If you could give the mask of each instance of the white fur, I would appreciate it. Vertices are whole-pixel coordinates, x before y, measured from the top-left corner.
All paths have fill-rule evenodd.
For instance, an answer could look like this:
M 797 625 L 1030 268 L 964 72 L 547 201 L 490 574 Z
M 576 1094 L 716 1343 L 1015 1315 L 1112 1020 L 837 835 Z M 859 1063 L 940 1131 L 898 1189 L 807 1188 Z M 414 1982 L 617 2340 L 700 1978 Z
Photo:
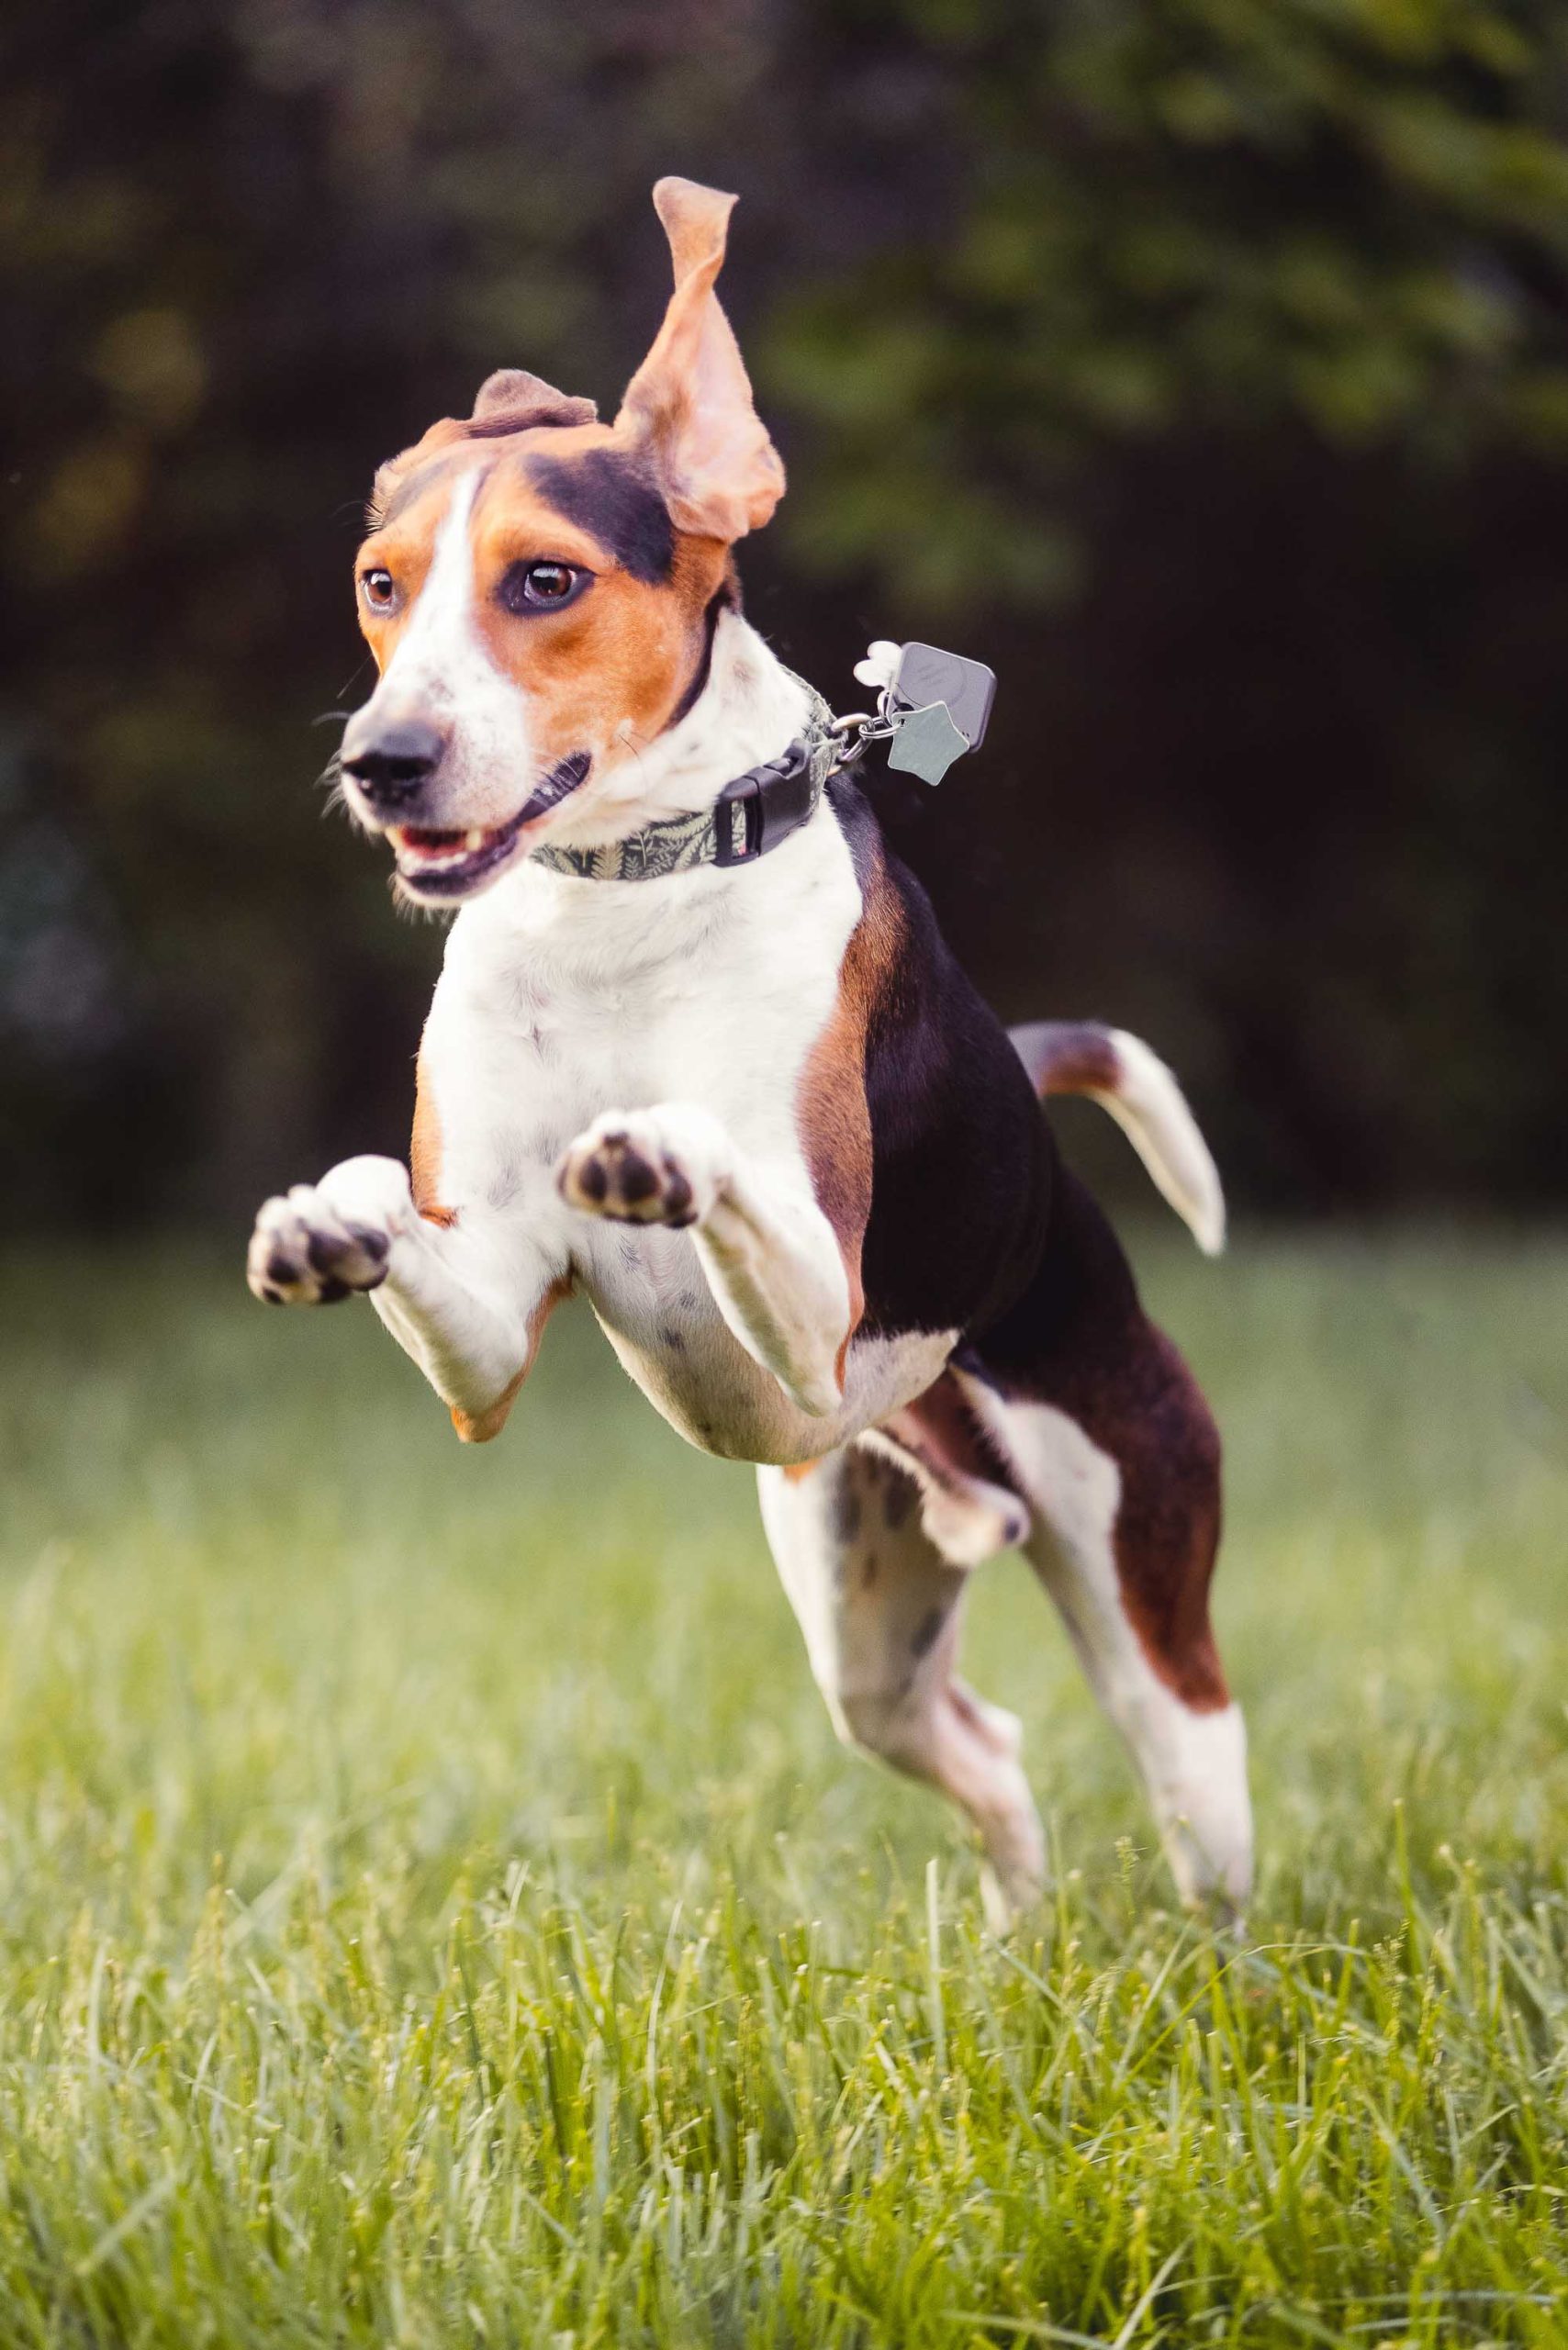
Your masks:
M 398 1239 L 375 1297 L 378 1314 L 448 1401 L 470 1414 L 496 1401 L 527 1363 L 529 1325 L 552 1287 L 567 1277 L 585 1292 L 627 1370 L 673 1425 L 704 1449 L 756 1461 L 811 1460 L 923 1392 L 944 1365 L 956 1332 L 857 1341 L 849 1348 L 842 1394 L 834 1370 L 848 1328 L 848 1287 L 835 1236 L 816 1203 L 795 1116 L 802 1069 L 836 1002 L 838 971 L 861 904 L 846 844 L 826 807 L 756 867 L 707 868 L 633 883 L 580 880 L 523 860 L 458 913 L 425 1034 L 420 1061 L 440 1135 L 440 1197 L 459 1217 L 449 1230 L 420 1223 L 411 1248 L 401 1207 L 386 1225 Z M 783 748 L 804 716 L 803 691 L 744 621 L 729 614 L 717 634 L 710 685 L 693 712 L 659 744 L 612 771 L 627 829 L 673 807 L 704 805 L 730 778 Z M 567 1203 L 555 1186 L 562 1158 L 590 1147 L 608 1119 L 653 1118 L 661 1147 L 685 1161 L 705 1212 L 687 1231 L 609 1221 Z
M 1215 1891 L 1238 1906 L 1250 1889 L 1252 1839 L 1243 1718 L 1238 1706 L 1203 1713 L 1183 1703 L 1155 1673 L 1123 1606 L 1113 1539 L 1121 1493 L 1120 1470 L 1071 1417 L 1048 1405 L 1002 1400 L 985 1382 L 959 1374 L 966 1397 L 1018 1471 L 1039 1529 L 1027 1546 L 1032 1561 L 1056 1601 L 1093 1689 L 1126 1740 L 1143 1775 L 1178 1888 L 1190 1902 Z
M 812 1196 L 803 1160 L 767 1171 L 738 1149 L 725 1125 L 710 1111 L 689 1102 L 601 1115 L 567 1150 L 561 1170 L 569 1202 L 590 1215 L 603 1211 L 581 1188 L 578 1169 L 600 1157 L 609 1139 L 633 1147 L 650 1166 L 678 1170 L 693 1196 L 693 1242 L 714 1301 L 730 1332 L 801 1410 L 817 1418 L 836 1413 L 843 1400 L 834 1364 L 848 1332 L 851 1296 L 841 1252 Z M 657 1194 L 634 1217 L 639 1223 L 662 1220 Z
M 442 822 L 484 828 L 510 822 L 534 782 L 535 758 L 524 691 L 493 661 L 476 622 L 473 551 L 469 526 L 479 475 L 472 469 L 455 474 L 449 502 L 435 535 L 429 571 L 385 672 L 357 722 L 367 731 L 416 719 L 446 729 L 450 742 L 441 767 Z
M 758 1472 L 759 1499 L 775 1561 L 802 1631 L 812 1669 L 841 1740 L 940 1789 L 967 1812 L 981 1834 L 991 1872 L 985 1886 L 988 1912 L 999 1927 L 1038 1894 L 1044 1876 L 1044 1836 L 1019 1756 L 1022 1731 L 1015 1718 L 979 1698 L 956 1673 L 956 1660 L 968 1574 L 940 1554 L 913 1507 L 904 1474 L 855 1448 L 833 1455 L 800 1481 L 770 1467 Z
M 327 1277 L 372 1292 L 375 1311 L 449 1405 L 471 1416 L 482 1413 L 503 1393 L 530 1356 L 529 1315 L 549 1283 L 543 1261 L 526 1233 L 512 1236 L 505 1278 L 498 1279 L 490 1247 L 465 1229 L 443 1230 L 421 1218 L 414 1207 L 407 1168 L 386 1158 L 363 1156 L 339 1164 L 316 1186 L 296 1185 L 286 1197 L 266 1202 L 258 1215 L 248 1264 L 253 1288 L 280 1292 L 285 1303 L 318 1303 Z
M 887 1507 L 881 1439 L 870 1433 L 857 1448 L 830 1457 L 801 1482 L 768 1468 L 758 1472 L 763 1515 L 776 1561 L 839 1737 L 951 1796 L 978 1824 L 997 1881 L 987 1905 L 1000 1917 L 1036 1890 L 1044 1865 L 1038 1822 L 1019 1760 L 1019 1724 L 968 1690 L 956 1671 L 965 1572 L 924 1513 Z M 1094 1692 L 1129 1747 L 1145 1782 L 1180 1895 L 1193 1904 L 1213 1896 L 1238 1907 L 1250 1890 L 1252 1837 L 1243 1718 L 1236 1704 L 1204 1713 L 1184 1704 L 1156 1673 L 1123 1606 L 1113 1540 L 1122 1491 L 1119 1468 L 1070 1417 L 1049 1406 L 1003 1399 L 986 1383 L 958 1373 L 967 1400 L 1016 1473 L 1036 1518 L 1025 1550 L 1062 1616 Z
M 640 740 L 627 722 L 621 731 L 618 756 L 606 758 L 592 783 L 574 795 L 551 820 L 548 836 L 554 844 L 588 846 L 617 839 L 640 826 L 710 806 L 722 785 L 761 760 L 776 755 L 799 733 L 809 706 L 805 689 L 737 612 L 722 611 L 717 618 L 708 686 L 685 717 L 650 743 Z M 638 883 L 637 890 L 660 888 L 660 884 Z
M 796 1118 L 804 1069 L 834 1011 L 841 963 L 862 905 L 846 841 L 827 808 L 758 866 L 624 883 L 580 880 L 521 858 L 454 922 L 420 1054 L 449 1225 L 422 1218 L 397 1162 L 359 1158 L 263 1206 L 251 1247 L 252 1285 L 290 1303 L 360 1289 L 443 1398 L 483 1432 L 530 1363 L 543 1306 L 566 1281 L 583 1289 L 627 1370 L 673 1426 L 704 1449 L 762 1463 L 823 1462 L 802 1482 L 761 1471 L 767 1528 L 841 1735 L 942 1787 L 971 1813 L 1011 1901 L 1039 1885 L 1042 1846 L 1012 1719 L 974 1697 L 953 1671 L 965 1567 L 1020 1531 L 1008 1494 L 978 1480 L 926 1483 L 924 1523 L 907 1511 L 869 1532 L 846 1537 L 833 1496 L 877 1490 L 895 1473 L 846 1446 L 924 1393 L 947 1363 L 956 1330 L 846 1342 L 850 1291 L 835 1235 L 817 1204 Z M 1119 1472 L 1070 1420 L 1043 1406 L 1003 1405 L 983 1384 L 964 1382 L 982 1423 L 991 1414 L 1043 1531 L 1030 1546 L 1097 1688 L 1144 1770 L 1181 1889 L 1245 1894 L 1251 1847 L 1240 1714 L 1195 1714 L 1154 1674 L 1121 1606 L 1113 1544 Z M 710 802 L 728 779 L 783 749 L 804 718 L 804 690 L 733 613 L 717 630 L 709 685 L 688 718 L 651 746 L 633 744 L 548 821 L 551 839 L 597 841 Z M 459 478 L 420 602 L 380 688 L 389 713 L 443 717 L 460 748 L 465 823 L 506 821 L 532 771 L 524 696 L 488 662 L 474 624 L 468 527 L 473 478 Z M 1223 1232 L 1216 1179 L 1169 1073 L 1135 1039 L 1116 1036 L 1127 1085 L 1108 1103 L 1206 1247 Z M 617 1134 L 684 1179 L 697 1216 L 688 1229 L 603 1215 L 579 1179 Z
M 862 1442 L 913 1479 L 920 1493 L 922 1525 L 930 1541 L 949 1564 L 972 1569 L 1024 1541 L 1028 1531 L 1028 1514 L 1015 1495 L 997 1483 L 901 1441 L 902 1425 L 896 1418 L 889 1430 L 868 1429 Z
M 1119 1069 L 1115 1091 L 1094 1091 L 1092 1096 L 1123 1128 L 1159 1192 L 1187 1224 L 1205 1255 L 1218 1255 L 1226 1244 L 1226 1207 L 1218 1170 L 1172 1071 L 1139 1037 L 1117 1029 L 1110 1033 Z
M 420 821 L 458 829 L 499 827 L 513 819 L 541 778 L 528 689 L 494 662 L 477 623 L 472 519 L 481 475 L 473 469 L 455 473 L 448 503 L 434 533 L 430 567 L 386 671 L 350 728 L 366 739 L 406 720 L 434 723 L 448 735 L 436 793 L 428 800 Z M 708 686 L 683 720 L 647 742 L 626 719 L 584 783 L 545 818 L 531 824 L 520 851 L 545 839 L 561 847 L 603 844 L 647 824 L 709 806 L 721 787 L 747 766 L 774 755 L 798 733 L 808 705 L 803 688 L 737 614 L 726 610 L 717 618 Z M 348 803 L 367 829 L 381 830 L 382 819 L 357 791 L 351 775 L 345 782 Z

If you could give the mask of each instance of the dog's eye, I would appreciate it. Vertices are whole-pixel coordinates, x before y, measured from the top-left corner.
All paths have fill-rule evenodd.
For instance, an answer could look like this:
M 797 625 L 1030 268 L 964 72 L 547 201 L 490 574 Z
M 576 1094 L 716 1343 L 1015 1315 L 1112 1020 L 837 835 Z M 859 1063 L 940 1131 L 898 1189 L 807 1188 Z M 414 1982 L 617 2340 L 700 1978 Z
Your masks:
M 377 614 L 384 615 L 395 610 L 398 602 L 398 590 L 391 574 L 386 568 L 370 568 L 360 576 L 361 593 L 367 607 Z
M 529 614 L 562 607 L 577 599 L 593 576 L 589 572 L 561 563 L 543 560 L 511 565 L 502 579 L 498 593 L 502 605 L 513 614 Z

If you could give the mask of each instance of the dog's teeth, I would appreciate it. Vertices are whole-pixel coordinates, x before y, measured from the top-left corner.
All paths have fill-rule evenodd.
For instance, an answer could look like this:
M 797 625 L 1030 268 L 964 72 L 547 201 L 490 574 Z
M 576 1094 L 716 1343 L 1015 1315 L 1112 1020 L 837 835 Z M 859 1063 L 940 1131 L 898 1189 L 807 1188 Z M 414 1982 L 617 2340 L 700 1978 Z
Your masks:
M 474 851 L 482 846 L 485 835 L 482 828 L 471 828 L 465 833 L 465 846 L 469 851 Z

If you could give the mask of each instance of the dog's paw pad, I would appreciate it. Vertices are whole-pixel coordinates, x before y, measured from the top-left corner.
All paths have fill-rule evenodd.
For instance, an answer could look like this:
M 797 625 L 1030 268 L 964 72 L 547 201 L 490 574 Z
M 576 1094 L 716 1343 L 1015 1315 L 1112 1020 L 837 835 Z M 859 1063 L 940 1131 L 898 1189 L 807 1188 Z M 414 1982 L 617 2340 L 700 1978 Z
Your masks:
M 696 1221 L 701 1210 L 697 1183 L 680 1154 L 650 1120 L 602 1123 L 568 1147 L 556 1170 L 557 1188 L 568 1203 L 582 1212 L 615 1220 L 684 1228 Z
M 286 1196 L 268 1200 L 259 1213 L 248 1251 L 247 1280 L 252 1293 L 268 1304 L 330 1304 L 376 1287 L 386 1277 L 393 1236 L 389 1232 L 358 1222 L 351 1223 L 333 1212 L 319 1191 L 298 1185 Z

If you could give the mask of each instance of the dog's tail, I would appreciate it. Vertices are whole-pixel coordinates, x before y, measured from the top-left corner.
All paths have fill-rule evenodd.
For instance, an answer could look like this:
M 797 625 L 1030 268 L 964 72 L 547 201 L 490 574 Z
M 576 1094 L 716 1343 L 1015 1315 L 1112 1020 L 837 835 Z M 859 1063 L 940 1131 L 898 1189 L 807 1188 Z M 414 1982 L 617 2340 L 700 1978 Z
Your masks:
M 1089 1023 L 1040 1023 L 1012 1029 L 1010 1037 L 1040 1096 L 1080 1093 L 1095 1101 L 1121 1125 L 1159 1191 L 1183 1219 L 1204 1254 L 1217 1255 L 1225 1246 L 1226 1211 L 1220 1179 L 1213 1158 L 1172 1072 L 1142 1041 L 1128 1033 Z

